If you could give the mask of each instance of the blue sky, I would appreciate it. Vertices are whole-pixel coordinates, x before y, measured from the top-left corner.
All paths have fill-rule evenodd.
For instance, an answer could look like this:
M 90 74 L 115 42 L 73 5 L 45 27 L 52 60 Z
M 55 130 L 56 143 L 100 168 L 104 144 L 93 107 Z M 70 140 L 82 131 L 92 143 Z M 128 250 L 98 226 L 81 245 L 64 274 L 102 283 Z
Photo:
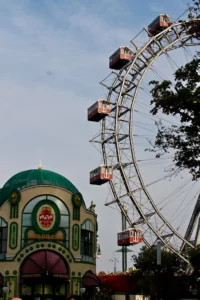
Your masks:
M 101 161 L 100 155 L 88 141 L 99 129 L 99 124 L 87 123 L 87 108 L 104 95 L 99 82 L 109 74 L 108 63 L 108 57 L 121 45 L 127 44 L 142 28 L 146 26 L 160 13 L 167 13 L 175 19 L 187 8 L 187 1 L 158 1 L 104 0 L 98 1 L 88 0 L 0 0 L 0 94 L 1 109 L 0 114 L 0 131 L 1 149 L 0 162 L 1 166 L 0 181 L 1 186 L 14 174 L 22 170 L 38 167 L 41 159 L 45 169 L 49 169 L 60 173 L 70 179 L 82 193 L 87 204 L 92 200 L 96 201 L 99 218 L 100 236 L 99 241 L 102 246 L 102 255 L 97 268 L 111 271 L 112 265 L 108 266 L 108 262 L 116 248 L 116 233 L 120 226 L 120 215 L 103 206 L 107 195 L 107 187 L 94 187 L 89 185 L 89 171 L 97 166 Z M 109 222 L 109 217 L 113 217 L 113 224 Z M 108 238 L 112 243 L 107 243 Z

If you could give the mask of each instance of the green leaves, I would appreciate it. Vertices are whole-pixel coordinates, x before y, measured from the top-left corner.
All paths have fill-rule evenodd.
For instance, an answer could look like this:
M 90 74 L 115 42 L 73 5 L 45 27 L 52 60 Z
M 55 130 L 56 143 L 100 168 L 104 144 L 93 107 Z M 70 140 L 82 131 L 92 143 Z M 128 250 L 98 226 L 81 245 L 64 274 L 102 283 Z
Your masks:
M 161 271 L 159 274 L 161 288 L 162 300 L 169 300 L 178 299 L 186 293 L 188 284 L 188 278 L 183 271 L 186 267 L 183 261 L 179 260 L 176 254 L 169 252 L 165 250 L 162 250 L 161 255 Z M 154 247 L 147 248 L 145 245 L 141 250 L 138 256 L 133 256 L 134 264 L 137 270 L 135 272 L 137 286 L 146 294 L 155 296 L 158 284 L 157 261 L 157 249 Z
M 194 269 L 196 269 L 200 271 L 200 246 L 198 246 L 194 248 L 190 251 L 189 255 L 190 261 L 190 262 Z
M 158 130 L 155 142 L 151 149 L 147 149 L 145 150 L 156 152 L 156 157 L 160 157 L 162 155 L 171 151 L 172 150 L 174 154 L 174 162 L 177 170 L 188 169 L 194 180 L 198 180 L 200 177 L 200 77 L 199 73 L 200 67 L 200 60 L 196 55 L 193 60 L 184 66 L 183 66 L 176 71 L 174 75 L 175 85 L 170 81 L 165 80 L 161 83 L 157 81 L 151 81 L 149 84 L 153 86 L 151 93 L 152 97 L 151 104 L 153 107 L 151 111 L 152 115 L 156 115 L 160 110 L 163 114 L 168 115 L 177 116 L 180 120 L 180 125 L 165 126 L 161 121 L 156 123 Z
M 154 247 L 147 248 L 145 245 L 144 247 L 142 247 L 140 252 L 137 256 L 133 256 L 134 264 L 136 268 L 140 270 L 143 274 L 150 275 L 155 275 L 157 270 L 157 249 Z M 164 273 L 172 274 L 177 273 L 180 267 L 180 262 L 175 254 L 167 251 L 162 251 L 162 255 L 161 272 Z

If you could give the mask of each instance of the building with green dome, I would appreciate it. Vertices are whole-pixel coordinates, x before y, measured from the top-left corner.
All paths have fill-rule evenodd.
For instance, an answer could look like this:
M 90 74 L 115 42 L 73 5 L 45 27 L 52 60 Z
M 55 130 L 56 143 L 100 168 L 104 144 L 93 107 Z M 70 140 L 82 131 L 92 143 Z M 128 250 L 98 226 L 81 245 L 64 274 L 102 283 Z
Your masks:
M 0 190 L 0 279 L 1 291 L 0 298 L 5 300 L 11 297 L 18 296 L 23 299 L 36 300 L 67 299 L 71 294 L 79 295 L 81 290 L 86 290 L 87 299 L 93 299 L 95 292 L 95 288 L 100 283 L 96 275 L 96 253 L 97 223 L 94 203 L 88 209 L 80 192 L 70 181 L 61 175 L 51 171 L 45 170 L 40 166 L 38 169 L 28 170 L 19 173 L 11 177 Z M 3 287 L 6 293 L 2 293 Z

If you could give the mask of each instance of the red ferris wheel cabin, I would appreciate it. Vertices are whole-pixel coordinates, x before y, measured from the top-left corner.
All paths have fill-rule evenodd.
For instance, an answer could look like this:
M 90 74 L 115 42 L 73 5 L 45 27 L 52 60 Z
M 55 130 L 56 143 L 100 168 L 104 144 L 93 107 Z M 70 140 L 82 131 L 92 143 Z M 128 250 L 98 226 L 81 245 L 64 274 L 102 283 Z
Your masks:
M 118 234 L 118 246 L 127 246 L 136 244 L 141 243 L 143 239 L 142 237 L 142 233 L 141 229 L 131 228 L 126 230 L 125 230 L 119 233 Z
M 109 181 L 113 179 L 113 170 L 112 166 L 111 166 L 102 165 L 90 172 L 90 184 L 99 185 L 100 185 Z
M 160 14 L 148 27 L 148 31 L 150 35 L 150 36 L 154 36 L 156 35 L 165 29 L 171 26 L 172 22 L 171 24 L 171 19 L 168 15 L 164 14 Z
M 123 67 L 129 62 L 132 61 L 133 57 L 133 54 L 131 50 L 127 47 L 123 46 L 124 47 L 121 47 L 110 56 L 109 61 L 109 68 L 112 69 L 119 70 Z
M 98 100 L 97 102 L 90 107 L 89 106 L 88 113 L 88 121 L 92 121 L 97 122 L 104 118 L 105 116 L 109 115 L 110 111 L 110 104 L 105 100 Z

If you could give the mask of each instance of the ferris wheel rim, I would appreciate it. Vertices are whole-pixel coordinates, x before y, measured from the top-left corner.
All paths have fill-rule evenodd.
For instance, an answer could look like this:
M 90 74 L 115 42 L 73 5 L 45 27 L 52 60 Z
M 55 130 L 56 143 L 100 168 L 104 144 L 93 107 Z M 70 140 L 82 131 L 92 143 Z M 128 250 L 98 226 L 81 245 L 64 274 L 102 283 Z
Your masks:
M 157 207 L 149 193 L 146 188 L 135 157 L 135 149 L 133 139 L 132 130 L 132 126 L 134 107 L 135 102 L 137 97 L 137 93 L 144 78 L 149 69 L 159 56 L 161 56 L 164 52 L 169 51 L 170 46 L 172 46 L 179 41 L 181 41 L 187 38 L 189 39 L 194 37 L 194 33 L 188 33 L 188 35 L 178 37 L 170 43 L 159 51 L 152 61 L 147 67 L 140 79 L 135 89 L 134 93 L 130 107 L 129 135 L 128 136 L 130 143 L 131 147 L 131 151 L 135 169 L 139 180 L 142 187 L 148 199 L 156 212 L 163 221 L 172 231 L 175 234 L 183 241 L 191 247 L 194 247 L 191 243 L 186 240 L 174 229 L 160 212 L 158 213 Z M 115 143 L 117 155 L 118 164 L 119 164 L 120 173 L 124 183 L 125 182 L 127 193 L 129 189 L 129 198 L 131 195 L 134 197 L 133 193 L 130 191 L 130 187 L 127 188 L 129 182 L 127 177 L 122 166 L 120 156 L 121 156 L 119 146 L 118 129 L 119 113 L 119 106 L 124 103 L 119 101 L 125 97 L 121 95 L 123 91 L 125 81 L 131 70 L 132 70 L 135 63 L 140 54 L 142 54 L 146 47 L 152 43 L 150 42 L 160 39 L 168 34 L 172 29 L 180 27 L 192 21 L 187 19 L 186 21 L 178 22 L 173 24 L 168 28 L 149 40 L 135 55 L 135 57 L 128 67 L 121 86 L 120 93 L 117 98 L 116 102 L 115 117 Z M 110 182 L 110 185 L 115 198 L 119 206 L 122 202 L 118 199 L 117 193 L 114 186 L 112 182 Z M 104 143 L 102 143 L 102 151 L 104 163 L 107 164 L 106 148 Z M 104 135 L 106 123 L 106 117 L 102 122 L 102 140 L 104 140 Z M 141 209 L 142 216 L 145 220 L 145 216 L 141 208 L 140 210 L 137 204 L 135 200 L 133 204 L 138 211 L 138 213 Z M 159 237 L 165 246 L 165 241 L 160 237 L 154 229 L 150 227 L 150 228 L 158 238 Z M 112 94 L 112 90 L 110 90 L 108 96 L 108 103 Z M 117 75 L 113 82 L 113 86 L 118 79 Z M 122 74 L 124 67 L 123 69 L 117 74 Z M 195 43 L 193 46 L 199 45 L 200 43 Z M 191 20 L 194 22 L 198 21 L 198 19 Z M 167 247 L 174 251 L 168 244 Z M 183 44 L 177 48 L 183 47 Z M 149 227 L 148 219 L 146 220 Z M 123 209 L 120 207 L 121 211 Z M 131 220 L 129 220 L 130 225 Z

